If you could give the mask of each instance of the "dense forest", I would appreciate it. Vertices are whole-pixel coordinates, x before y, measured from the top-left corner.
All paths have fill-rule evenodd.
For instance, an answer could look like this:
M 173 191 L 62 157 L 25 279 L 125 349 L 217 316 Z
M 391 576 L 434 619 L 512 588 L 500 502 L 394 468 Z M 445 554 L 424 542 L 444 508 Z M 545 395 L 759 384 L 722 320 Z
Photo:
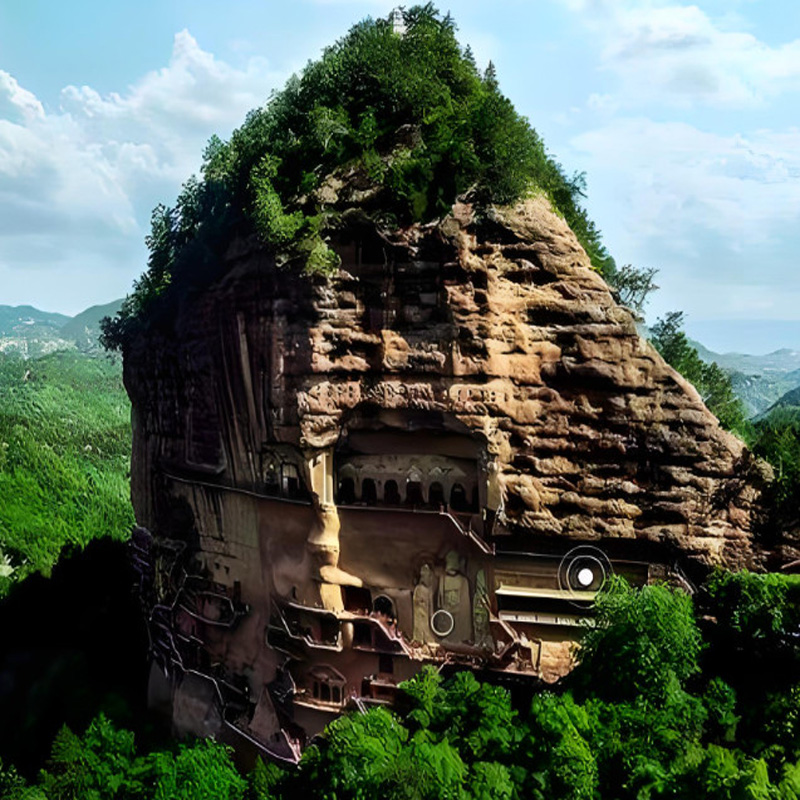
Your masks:
M 778 403 L 766 413 L 753 419 L 747 417 L 744 404 L 735 393 L 730 376 L 715 363 L 704 363 L 682 329 L 683 317 L 682 312 L 672 312 L 656 322 L 649 331 L 650 340 L 666 361 L 692 383 L 699 392 L 708 408 L 716 415 L 721 425 L 741 438 L 755 454 L 770 464 L 774 472 L 774 480 L 770 489 L 771 517 L 767 524 L 771 529 L 766 535 L 777 535 L 780 528 L 796 528 L 800 523 L 800 404 L 786 402 Z M 790 392 L 787 399 L 793 399 Z
M 9 800 L 51 800 L 155 798 L 331 798 L 455 798 L 560 800 L 685 798 L 790 800 L 800 795 L 800 578 L 715 572 L 695 598 L 658 584 L 633 590 L 620 579 L 613 580 L 597 603 L 595 625 L 584 629 L 579 667 L 557 689 L 514 698 L 506 689 L 479 681 L 471 672 L 457 672 L 445 678 L 431 668 L 402 685 L 402 695 L 395 709 L 381 707 L 342 716 L 305 752 L 298 770 L 286 770 L 260 762 L 246 775 L 236 770 L 230 750 L 210 740 L 139 751 L 132 732 L 119 728 L 101 714 L 81 734 L 64 727 L 55 738 L 47 766 L 29 782 L 10 767 L 0 773 L 0 793 Z
M 126 539 L 134 522 L 129 497 L 130 432 L 130 406 L 122 382 L 121 363 L 105 358 L 91 358 L 73 351 L 55 353 L 30 360 L 0 355 L 0 560 L 0 595 L 4 594 L 12 578 L 18 580 L 35 571 L 49 571 L 64 545 L 84 546 L 98 535 Z

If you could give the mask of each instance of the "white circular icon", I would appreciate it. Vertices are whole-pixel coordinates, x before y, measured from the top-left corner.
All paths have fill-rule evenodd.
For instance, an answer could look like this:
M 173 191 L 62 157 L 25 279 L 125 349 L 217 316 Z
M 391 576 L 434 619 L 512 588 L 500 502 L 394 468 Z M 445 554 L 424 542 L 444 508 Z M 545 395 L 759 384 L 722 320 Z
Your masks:
M 593 583 L 595 578 L 594 573 L 589 567 L 582 567 L 577 574 L 577 582 L 583 587 L 589 587 Z

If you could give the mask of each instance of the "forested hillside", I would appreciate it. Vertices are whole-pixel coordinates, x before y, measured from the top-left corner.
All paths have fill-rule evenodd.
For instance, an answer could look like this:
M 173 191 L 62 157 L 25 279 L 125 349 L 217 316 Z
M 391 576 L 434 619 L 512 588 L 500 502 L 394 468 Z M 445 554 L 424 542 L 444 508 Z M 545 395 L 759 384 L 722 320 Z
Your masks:
M 650 331 L 651 341 L 665 359 L 697 388 L 707 406 L 718 418 L 722 426 L 741 437 L 755 454 L 770 464 L 774 472 L 774 480 L 770 489 L 771 503 L 768 536 L 779 536 L 781 530 L 797 530 L 800 525 L 800 389 L 792 390 L 784 395 L 764 413 L 750 420 L 744 403 L 736 394 L 731 376 L 715 362 L 705 362 L 683 331 L 683 315 L 679 312 L 672 312 L 656 322 Z
M 297 770 L 259 763 L 246 775 L 238 774 L 228 748 L 209 740 L 156 749 L 137 749 L 135 737 L 100 715 L 81 736 L 65 728 L 56 736 L 47 768 L 29 783 L 12 768 L 0 769 L 0 792 L 6 800 L 81 798 L 128 800 L 135 798 L 259 800 L 380 798 L 514 800 L 689 800 L 792 800 L 800 796 L 800 716 L 798 712 L 800 653 L 800 579 L 766 575 L 715 573 L 694 601 L 682 591 L 654 585 L 635 590 L 614 580 L 597 604 L 597 625 L 584 630 L 581 664 L 558 689 L 532 695 L 518 687 L 515 699 L 506 689 L 481 682 L 470 672 L 458 672 L 446 678 L 430 668 L 404 684 L 397 707 L 354 711 L 334 722 L 305 753 Z
M 130 407 L 122 382 L 120 362 L 106 357 L 92 358 L 73 352 L 61 352 L 30 360 L 0 356 L 0 544 L 0 592 L 4 592 L 10 579 L 19 579 L 37 570 L 49 571 L 65 544 L 82 546 L 98 536 L 127 537 L 134 520 L 129 498 Z

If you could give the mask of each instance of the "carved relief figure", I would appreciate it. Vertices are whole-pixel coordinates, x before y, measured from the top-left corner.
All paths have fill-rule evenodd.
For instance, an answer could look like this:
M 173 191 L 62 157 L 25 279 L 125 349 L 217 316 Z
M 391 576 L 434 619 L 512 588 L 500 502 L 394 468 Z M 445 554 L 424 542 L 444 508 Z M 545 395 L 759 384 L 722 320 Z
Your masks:
M 489 622 L 489 603 L 485 572 L 482 568 L 476 575 L 476 583 L 473 604 L 474 641 L 476 647 L 487 649 L 493 649 L 493 644 L 490 633 Z
M 430 626 L 430 619 L 435 610 L 434 603 L 434 575 L 431 566 L 426 563 L 420 569 L 419 580 L 413 591 L 413 617 L 412 640 L 424 644 L 436 641 Z
M 447 611 L 453 616 L 454 624 L 453 630 L 444 640 L 452 642 L 462 642 L 472 640 L 472 612 L 471 608 L 468 579 L 460 572 L 460 561 L 458 553 L 454 551 L 448 551 L 446 558 L 446 570 L 439 583 L 437 600 L 438 608 Z
M 316 574 L 312 576 L 319 587 L 319 602 L 323 608 L 334 611 L 343 611 L 344 607 L 341 586 L 363 587 L 362 579 L 347 573 L 338 567 L 340 549 L 339 538 L 340 520 L 335 506 L 320 505 L 315 508 L 317 515 L 317 525 L 308 533 L 307 546 Z

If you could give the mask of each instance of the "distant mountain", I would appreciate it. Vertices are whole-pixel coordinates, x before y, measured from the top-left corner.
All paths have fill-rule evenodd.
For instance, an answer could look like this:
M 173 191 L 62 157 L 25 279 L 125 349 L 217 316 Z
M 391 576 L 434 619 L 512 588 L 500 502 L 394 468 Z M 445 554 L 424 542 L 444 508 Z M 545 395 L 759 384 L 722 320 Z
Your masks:
M 85 351 L 97 350 L 100 346 L 98 340 L 100 333 L 100 321 L 106 316 L 114 316 L 121 306 L 122 299 L 102 305 L 96 305 L 88 308 L 65 323 L 60 331 L 61 337 L 75 342 L 78 349 Z
M 30 306 L 9 306 L 1 305 L 0 310 L 0 353 L 15 354 L 25 357 L 42 355 L 56 350 L 69 348 L 69 341 L 62 339 L 60 332 L 63 325 L 71 319 L 67 315 L 42 311 Z
M 734 391 L 743 402 L 750 416 L 760 415 L 788 393 L 800 386 L 800 351 L 787 348 L 780 349 L 765 355 L 755 355 L 736 353 L 715 353 L 696 341 L 690 340 L 691 344 L 696 348 L 701 359 L 708 363 L 715 362 L 729 373 Z
M 800 369 L 787 373 L 765 373 L 758 375 L 749 375 L 739 372 L 730 372 L 731 382 L 735 393 L 743 402 L 749 415 L 755 416 L 763 413 L 787 393 L 800 386 Z
M 771 373 L 787 373 L 800 369 L 800 350 L 785 348 L 763 355 L 754 355 L 738 353 L 717 353 L 708 349 L 698 342 L 690 339 L 690 343 L 697 349 L 700 356 L 703 360 L 708 362 L 715 361 L 721 367 L 727 370 L 741 372 L 747 375 Z
M 791 409 L 800 412 L 800 386 L 799 386 L 787 392 L 783 395 L 764 412 L 760 417 L 766 417 L 774 411 L 781 409 Z
M 0 353 L 21 356 L 25 358 L 41 356 L 58 350 L 80 350 L 84 352 L 98 351 L 100 346 L 97 340 L 100 333 L 99 321 L 105 316 L 112 316 L 121 305 L 122 299 L 110 303 L 91 307 L 72 318 L 66 315 L 42 311 L 31 306 L 15 306 L 0 305 Z
M 56 334 L 64 324 L 69 321 L 70 317 L 59 313 L 43 312 L 29 305 L 17 306 L 10 306 L 0 305 L 0 336 L 8 336 L 21 335 L 33 330 L 49 331 Z

